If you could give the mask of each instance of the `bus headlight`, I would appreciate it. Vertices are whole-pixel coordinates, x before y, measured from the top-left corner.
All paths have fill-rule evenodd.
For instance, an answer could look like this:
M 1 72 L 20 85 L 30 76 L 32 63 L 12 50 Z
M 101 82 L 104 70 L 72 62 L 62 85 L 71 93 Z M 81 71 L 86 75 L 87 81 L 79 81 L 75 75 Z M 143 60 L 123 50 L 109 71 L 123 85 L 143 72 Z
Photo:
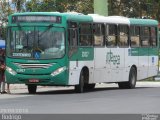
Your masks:
M 7 70 L 10 74 L 14 75 L 18 74 L 11 68 L 6 66 L 6 72 Z
M 55 76 L 61 73 L 67 69 L 67 67 L 65 66 L 60 68 L 59 68 L 53 72 L 52 71 L 51 76 Z

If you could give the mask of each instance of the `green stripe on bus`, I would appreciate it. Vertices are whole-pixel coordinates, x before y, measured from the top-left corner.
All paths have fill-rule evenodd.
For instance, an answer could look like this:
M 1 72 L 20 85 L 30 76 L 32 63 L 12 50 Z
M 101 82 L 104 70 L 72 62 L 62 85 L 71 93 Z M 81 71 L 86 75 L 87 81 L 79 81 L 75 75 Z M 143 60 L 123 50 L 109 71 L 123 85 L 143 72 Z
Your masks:
M 89 60 L 93 60 L 94 56 L 94 51 L 93 47 L 80 47 L 82 48 L 78 48 L 77 52 L 72 55 L 74 56 L 71 56 L 70 60 L 73 61 L 78 60 L 85 61 Z
M 154 56 L 152 55 L 157 56 L 158 54 L 158 49 L 156 48 L 132 48 L 128 50 L 128 51 L 129 56 Z

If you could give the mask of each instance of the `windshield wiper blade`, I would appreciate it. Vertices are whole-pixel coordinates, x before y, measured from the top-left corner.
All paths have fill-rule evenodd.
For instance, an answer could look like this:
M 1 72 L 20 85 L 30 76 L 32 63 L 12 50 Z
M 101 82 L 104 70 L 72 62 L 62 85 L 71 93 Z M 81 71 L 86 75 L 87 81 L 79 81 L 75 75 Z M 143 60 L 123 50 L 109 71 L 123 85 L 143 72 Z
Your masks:
M 49 28 L 47 29 L 42 33 L 38 36 L 40 37 L 49 30 L 53 27 L 53 24 L 51 24 L 47 27 Z

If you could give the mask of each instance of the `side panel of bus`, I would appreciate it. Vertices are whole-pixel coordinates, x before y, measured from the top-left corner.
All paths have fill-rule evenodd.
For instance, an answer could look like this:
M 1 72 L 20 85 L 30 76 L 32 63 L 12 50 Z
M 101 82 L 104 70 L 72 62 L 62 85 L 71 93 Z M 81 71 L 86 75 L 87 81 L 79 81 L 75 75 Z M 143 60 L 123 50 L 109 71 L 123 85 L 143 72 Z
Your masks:
M 97 82 L 109 82 L 113 81 L 111 79 L 111 68 L 110 64 L 107 60 L 107 54 L 111 53 L 110 52 L 110 48 L 102 47 L 104 48 L 98 48 L 98 47 L 94 49 L 95 53 L 94 51 L 94 80 L 95 84 Z
M 158 48 L 149 48 L 149 63 L 148 76 L 153 76 L 157 75 L 158 71 L 158 55 L 157 57 L 158 53 Z
M 137 78 L 138 80 L 143 79 L 148 77 L 149 62 L 149 58 L 148 53 L 148 51 L 149 53 L 148 48 L 139 48 L 138 63 L 138 71 Z
M 134 28 L 130 29 L 136 31 L 135 34 L 130 36 L 131 38 L 131 56 L 138 56 L 138 64 L 136 65 L 137 69 L 137 80 L 140 80 L 157 75 L 158 69 L 158 44 L 159 42 L 158 38 L 158 34 L 157 30 L 158 23 L 156 20 L 146 19 L 132 19 L 132 18 L 130 19 L 131 27 L 136 27 L 133 29 Z M 136 43 L 136 44 L 133 43 L 137 42 Z
M 112 57 L 113 55 L 111 62 L 111 77 L 112 75 L 111 79 L 114 80 L 116 81 L 114 82 L 124 81 L 124 77 L 123 79 L 124 75 L 124 71 L 125 65 L 124 67 L 125 63 L 124 65 L 125 61 L 125 58 L 124 60 L 125 56 L 124 55 L 125 51 L 123 50 L 126 48 L 122 48 L 116 47 L 118 48 L 111 48 L 110 53 L 111 51 Z
M 131 67 L 133 67 L 134 66 L 137 70 L 138 64 L 138 49 L 133 48 L 129 47 L 128 49 L 125 49 L 125 67 L 124 80 L 127 81 L 128 81 L 129 75 L 129 74 Z

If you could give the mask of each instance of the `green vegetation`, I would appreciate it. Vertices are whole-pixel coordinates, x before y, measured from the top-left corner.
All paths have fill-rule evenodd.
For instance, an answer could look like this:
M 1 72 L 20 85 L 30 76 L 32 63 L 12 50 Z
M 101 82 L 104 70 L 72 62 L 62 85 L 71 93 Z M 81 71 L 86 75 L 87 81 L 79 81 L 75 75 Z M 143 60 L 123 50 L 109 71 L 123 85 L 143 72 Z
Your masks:
M 146 82 L 144 81 L 148 82 L 152 82 L 155 81 L 154 78 L 155 77 L 151 77 L 149 78 L 143 79 L 142 81 Z
M 1 37 L 5 37 L 2 27 L 6 25 L 7 23 L 7 16 L 15 12 L 50 12 L 54 11 L 63 12 L 73 11 L 82 13 L 86 14 L 93 13 L 93 4 L 94 0 L 84 0 L 80 1 L 76 0 L 13 0 L 10 2 L 8 3 L 7 1 L 9 0 L 0 0 L 0 33 Z M 139 18 L 143 17 L 148 18 L 150 18 L 157 19 L 159 22 L 160 18 L 160 0 L 108 0 L 108 11 L 109 15 L 118 15 L 130 17 Z

